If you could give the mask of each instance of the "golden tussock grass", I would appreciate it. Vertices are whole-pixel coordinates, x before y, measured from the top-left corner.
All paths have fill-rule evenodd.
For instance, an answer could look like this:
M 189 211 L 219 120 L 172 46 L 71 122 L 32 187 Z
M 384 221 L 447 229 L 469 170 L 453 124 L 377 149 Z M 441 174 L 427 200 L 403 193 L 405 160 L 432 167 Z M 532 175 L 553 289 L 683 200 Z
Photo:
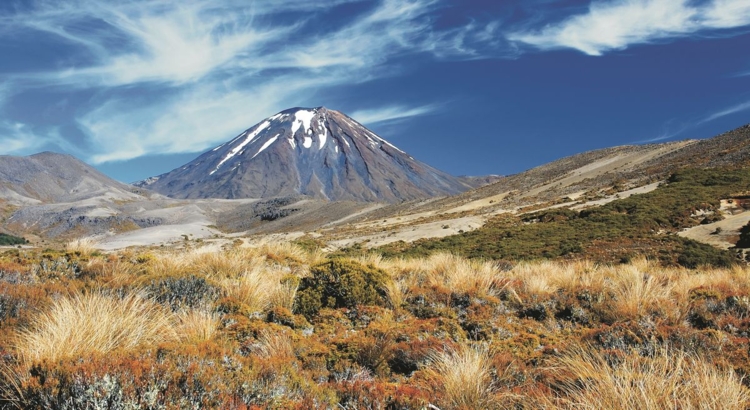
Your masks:
M 750 391 L 742 385 L 741 380 L 731 369 L 723 370 L 700 358 L 663 347 L 654 357 L 642 357 L 635 353 L 608 360 L 605 356 L 594 350 L 579 348 L 568 355 L 562 357 L 556 362 L 560 372 L 568 379 L 563 388 L 563 396 L 556 400 L 550 399 L 545 403 L 544 408 L 591 409 L 618 409 L 629 410 L 652 409 L 656 410 L 689 409 L 746 409 L 750 404 Z
M 185 253 L 170 252 L 161 254 L 157 257 L 151 259 L 147 266 L 147 275 L 152 276 L 159 276 L 164 277 L 181 275 L 187 271 L 191 265 Z
M 672 298 L 672 292 L 673 282 L 663 281 L 658 277 L 651 273 L 648 265 L 631 264 L 617 267 L 611 276 L 613 283 L 611 287 L 612 300 L 610 305 L 612 311 L 618 318 L 627 319 L 638 319 L 647 315 L 664 313 L 670 306 L 674 306 Z
M 78 357 L 91 354 L 102 354 L 121 349 L 131 349 L 143 345 L 153 345 L 178 339 L 179 335 L 175 328 L 175 322 L 172 313 L 137 293 L 128 294 L 121 298 L 94 293 L 56 299 L 49 309 L 33 318 L 30 328 L 19 332 L 16 338 L 15 345 L 19 355 L 24 362 L 37 362 L 43 360 L 54 361 L 68 357 Z
M 370 258 L 362 260 L 369 262 L 391 274 L 398 287 L 392 291 L 401 295 L 395 299 L 402 299 L 409 288 L 429 286 L 444 286 L 458 293 L 477 293 L 483 295 L 492 295 L 497 293 L 505 286 L 505 282 L 498 268 L 492 263 L 487 261 L 466 259 L 449 253 L 441 252 L 424 259 L 406 259 L 380 260 L 376 258 Z
M 239 275 L 247 269 L 248 264 L 253 265 L 260 262 L 253 261 L 253 258 L 241 249 L 237 248 L 231 250 L 222 252 L 190 252 L 184 256 L 191 269 L 207 276 L 216 278 L 229 277 L 235 277 Z
M 297 245 L 291 242 L 283 241 L 263 241 L 258 244 L 245 250 L 272 261 L 282 263 L 291 263 L 311 265 L 321 262 L 326 258 L 323 252 L 319 250 L 308 251 Z
M 435 352 L 430 355 L 427 373 L 431 379 L 435 381 L 443 394 L 445 403 L 441 403 L 445 409 L 487 409 L 497 405 L 490 366 L 490 355 L 487 348 L 462 345 L 455 349 L 448 349 L 442 352 Z
M 273 332 L 266 330 L 264 330 L 259 333 L 257 347 L 255 351 L 258 356 L 265 359 L 271 359 L 294 360 L 296 357 L 293 342 L 290 336 L 284 333 L 278 332 Z
M 601 302 L 600 308 L 607 310 L 612 318 L 619 320 L 635 320 L 648 316 L 658 317 L 670 324 L 679 324 L 685 317 L 691 305 L 691 291 L 699 288 L 714 289 L 723 295 L 737 294 L 744 295 L 750 293 L 750 267 L 737 267 L 730 269 L 704 269 L 692 270 L 684 268 L 664 267 L 644 258 L 638 258 L 628 264 L 616 265 L 595 265 L 587 261 L 565 262 L 537 261 L 520 263 L 507 272 L 500 273 L 512 281 L 512 290 L 521 292 L 527 296 L 553 297 L 559 291 L 576 294 L 584 290 L 593 295 Z
M 134 279 L 138 277 L 142 272 L 141 267 L 120 259 L 108 260 L 101 257 L 96 257 L 91 259 L 83 266 L 83 272 L 86 276 L 96 279 L 110 287 L 122 287 L 132 283 Z
M 226 278 L 220 282 L 222 287 L 228 296 L 236 298 L 244 303 L 252 310 L 258 312 L 274 306 L 278 306 L 292 309 L 297 289 L 297 281 L 284 281 L 285 277 L 290 274 L 285 270 L 278 267 L 263 265 L 252 267 L 235 278 Z
M 181 339 L 192 342 L 202 342 L 211 340 L 217 331 L 220 321 L 220 316 L 209 309 L 192 309 L 177 313 L 177 323 L 176 330 Z
M 89 255 L 96 251 L 95 242 L 90 238 L 79 238 L 66 243 L 65 248 L 66 252 L 75 253 L 81 255 Z

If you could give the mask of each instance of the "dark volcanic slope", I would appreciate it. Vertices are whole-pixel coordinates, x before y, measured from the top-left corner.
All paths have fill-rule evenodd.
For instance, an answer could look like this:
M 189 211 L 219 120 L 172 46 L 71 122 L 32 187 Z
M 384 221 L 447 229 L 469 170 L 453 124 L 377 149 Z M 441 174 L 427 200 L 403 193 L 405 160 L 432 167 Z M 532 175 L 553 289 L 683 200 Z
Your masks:
M 129 191 L 131 187 L 109 178 L 90 166 L 71 156 L 48 152 L 44 152 L 26 157 L 8 156 L 0 156 L 0 198 L 11 202 L 24 203 L 39 203 L 71 202 L 103 195 L 119 199 L 124 199 L 137 196 Z
M 193 161 L 168 173 L 142 181 L 138 185 L 175 198 L 258 198 L 303 195 L 330 200 L 381 201 L 393 202 L 437 196 L 456 194 L 468 190 L 469 186 L 461 180 L 418 161 L 347 116 L 339 112 L 321 107 L 314 109 L 295 108 L 276 114 L 244 132 L 233 140 L 201 155 Z

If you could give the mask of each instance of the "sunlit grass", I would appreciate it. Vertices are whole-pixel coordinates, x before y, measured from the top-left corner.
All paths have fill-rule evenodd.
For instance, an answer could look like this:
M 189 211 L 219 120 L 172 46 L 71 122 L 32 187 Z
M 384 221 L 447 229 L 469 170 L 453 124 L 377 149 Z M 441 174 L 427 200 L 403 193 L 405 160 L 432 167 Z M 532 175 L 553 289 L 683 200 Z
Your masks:
M 545 408 L 589 409 L 620 409 L 629 410 L 652 409 L 656 410 L 687 409 L 746 409 L 750 404 L 750 391 L 742 385 L 741 380 L 731 369 L 723 370 L 706 361 L 683 352 L 663 348 L 653 357 L 644 357 L 636 353 L 631 353 L 621 357 L 609 359 L 595 350 L 579 348 L 572 353 L 562 357 L 556 362 L 560 372 L 566 375 L 567 381 L 563 389 L 564 395 L 556 401 L 550 399 Z
M 76 357 L 91 354 L 102 354 L 121 349 L 127 350 L 145 345 L 156 345 L 163 342 L 177 340 L 179 336 L 172 313 L 137 293 L 131 293 L 119 298 L 98 293 L 90 293 L 71 297 L 62 297 L 54 301 L 49 310 L 42 312 L 33 319 L 29 328 L 18 333 L 15 345 L 20 357 L 26 362 L 53 361 L 68 357 Z

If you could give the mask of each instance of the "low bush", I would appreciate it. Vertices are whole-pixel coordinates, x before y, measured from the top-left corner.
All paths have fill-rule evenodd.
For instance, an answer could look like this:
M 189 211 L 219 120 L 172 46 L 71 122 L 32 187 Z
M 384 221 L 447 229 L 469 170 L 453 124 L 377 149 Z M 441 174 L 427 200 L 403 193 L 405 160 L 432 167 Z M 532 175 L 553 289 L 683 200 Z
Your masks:
M 352 308 L 358 305 L 389 306 L 388 290 L 391 283 L 391 278 L 387 273 L 373 266 L 368 266 L 349 260 L 336 259 L 315 265 L 310 270 L 311 276 L 302 279 L 294 303 L 294 311 L 302 314 L 309 318 L 313 317 L 323 308 Z
M 18 237 L 11 235 L 0 233 L 0 246 L 10 246 L 27 244 L 28 242 L 27 240 L 21 237 Z
M 205 278 L 194 275 L 183 276 L 149 277 L 142 279 L 142 283 L 146 283 L 145 287 L 146 293 L 159 303 L 169 307 L 174 311 L 186 308 L 194 308 L 206 306 L 213 304 L 221 295 L 221 288 Z

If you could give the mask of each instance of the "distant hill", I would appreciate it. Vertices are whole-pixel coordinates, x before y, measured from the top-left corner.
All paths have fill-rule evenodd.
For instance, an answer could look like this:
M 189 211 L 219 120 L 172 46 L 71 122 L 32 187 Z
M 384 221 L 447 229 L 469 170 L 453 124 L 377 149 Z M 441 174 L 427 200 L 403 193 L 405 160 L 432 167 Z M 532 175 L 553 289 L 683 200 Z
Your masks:
M 97 197 L 106 197 L 114 199 L 135 199 L 141 197 L 131 192 L 131 187 L 107 177 L 92 167 L 69 155 L 47 152 L 37 154 L 25 157 L 13 156 L 0 156 L 0 199 L 12 204 L 21 205 L 48 203 L 74 202 Z
M 452 212 L 461 215 L 482 215 L 488 222 L 476 230 L 440 238 L 418 240 L 413 243 L 392 242 L 378 249 L 387 256 L 424 255 L 437 251 L 454 252 L 468 256 L 494 259 L 583 258 L 609 263 L 625 260 L 636 255 L 645 255 L 668 264 L 678 264 L 693 268 L 701 265 L 728 266 L 740 262 L 739 253 L 728 248 L 740 233 L 716 230 L 711 241 L 697 242 L 688 238 L 686 230 L 702 226 L 715 231 L 715 224 L 727 218 L 746 218 L 749 207 L 745 204 L 726 206 L 737 201 L 738 193 L 750 193 L 750 126 L 746 125 L 710 139 L 646 145 L 617 147 L 583 153 L 555 161 L 461 195 L 429 203 L 411 210 L 424 213 L 428 207 L 444 217 Z

